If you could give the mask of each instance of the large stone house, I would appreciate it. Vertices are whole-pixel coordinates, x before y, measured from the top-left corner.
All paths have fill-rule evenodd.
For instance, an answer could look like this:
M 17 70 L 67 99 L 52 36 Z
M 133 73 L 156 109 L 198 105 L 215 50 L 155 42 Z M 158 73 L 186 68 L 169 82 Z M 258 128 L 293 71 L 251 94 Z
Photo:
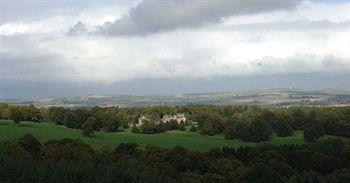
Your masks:
M 164 115 L 161 119 L 160 118 L 161 122 L 165 123 L 170 121 L 173 120 L 175 120 L 179 125 L 182 122 L 186 122 L 186 118 L 185 114 L 177 113 L 179 114 L 171 115 Z
M 179 113 L 178 114 L 170 115 L 165 115 L 161 118 L 149 115 L 141 115 L 138 120 L 138 122 L 136 125 L 135 123 L 136 127 L 140 127 L 143 123 L 147 121 L 148 122 L 153 122 L 157 124 L 169 122 L 169 121 L 173 120 L 177 122 L 179 125 L 182 122 L 186 122 L 187 118 L 186 118 L 185 114 Z

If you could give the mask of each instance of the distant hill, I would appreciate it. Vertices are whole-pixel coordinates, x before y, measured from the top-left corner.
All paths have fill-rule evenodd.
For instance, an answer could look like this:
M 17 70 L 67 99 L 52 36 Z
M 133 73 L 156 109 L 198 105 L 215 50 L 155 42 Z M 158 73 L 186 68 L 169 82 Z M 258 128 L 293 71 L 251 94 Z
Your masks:
M 15 99 L 1 100 L 3 102 L 20 105 L 30 105 L 32 104 L 41 107 L 59 106 L 70 107 L 110 106 L 117 106 L 124 107 L 158 105 L 174 105 L 197 104 L 230 105 L 244 105 L 251 106 L 253 105 L 271 107 L 285 107 L 299 105 L 313 106 L 326 105 L 326 106 L 333 105 L 337 106 L 350 105 L 350 90 L 344 89 L 333 89 L 311 90 L 289 89 L 262 89 L 260 90 L 253 90 L 242 92 L 224 92 L 202 93 L 185 93 L 169 95 L 158 94 L 141 96 L 137 95 L 95 95 L 66 97 L 47 97 L 23 99 Z

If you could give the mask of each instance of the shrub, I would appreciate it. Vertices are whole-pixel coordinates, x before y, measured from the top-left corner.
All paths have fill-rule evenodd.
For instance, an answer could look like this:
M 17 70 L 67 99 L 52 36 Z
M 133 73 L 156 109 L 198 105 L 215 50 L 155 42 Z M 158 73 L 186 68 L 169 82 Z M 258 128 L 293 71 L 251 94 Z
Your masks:
M 23 109 L 20 107 L 14 106 L 16 107 L 11 107 L 9 111 L 9 117 L 13 122 L 14 120 L 15 125 L 18 126 L 20 122 L 21 121 L 23 120 L 25 116 L 23 115 L 25 115 Z
M 140 132 L 144 134 L 150 134 L 159 133 L 161 130 L 160 126 L 156 124 L 153 122 L 152 122 L 147 121 L 143 123 L 140 127 Z
M 82 127 L 81 131 L 82 129 L 82 134 L 85 136 L 89 136 L 93 134 L 94 128 L 93 128 L 96 122 L 96 119 L 94 117 L 90 117 L 85 121 L 87 122 L 83 123 Z
M 306 128 L 304 131 L 304 135 L 303 133 L 304 139 L 305 141 L 312 142 L 317 140 L 320 138 L 320 134 L 315 128 L 311 127 L 308 127 L 310 128 Z
M 282 137 L 284 137 L 289 136 L 293 134 L 293 131 L 290 125 L 284 122 L 277 122 L 274 126 L 274 130 L 277 135 L 277 136 Z
M 185 130 L 185 126 L 184 122 L 181 122 L 179 126 L 179 130 L 181 131 L 185 131 L 186 129 Z
M 248 131 L 248 135 L 245 140 L 253 142 L 257 142 L 266 141 L 269 139 L 272 134 L 272 130 L 271 126 L 264 121 L 262 120 L 254 120 L 251 124 Z
M 230 125 L 231 126 L 229 126 L 225 129 L 224 134 L 225 139 L 227 139 L 231 140 L 236 138 L 235 132 L 235 128 L 234 127 Z
M 122 124 L 122 128 L 124 129 L 128 129 L 129 127 L 129 123 L 127 121 L 123 121 Z
M 200 134 L 203 135 L 208 135 L 212 136 L 215 135 L 215 132 L 214 132 L 212 123 L 208 122 L 206 123 L 205 123 L 203 127 L 200 128 Z
M 134 125 L 131 129 L 131 132 L 134 133 L 139 133 L 140 131 L 140 129 L 135 126 Z
M 191 126 L 190 131 L 193 132 L 197 131 L 198 130 L 196 126 L 192 125 L 194 126 Z

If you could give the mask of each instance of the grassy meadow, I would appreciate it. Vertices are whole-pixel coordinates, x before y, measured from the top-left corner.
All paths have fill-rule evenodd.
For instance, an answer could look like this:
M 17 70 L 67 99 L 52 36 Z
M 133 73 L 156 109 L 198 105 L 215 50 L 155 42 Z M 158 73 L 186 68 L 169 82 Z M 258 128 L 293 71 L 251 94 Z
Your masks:
M 210 136 L 204 136 L 197 133 L 199 132 L 190 132 L 189 130 L 183 131 L 176 131 L 178 130 L 157 134 L 135 134 L 130 132 L 130 130 L 126 130 L 122 132 L 111 133 L 101 132 L 95 132 L 92 137 L 84 137 L 80 132 L 80 130 L 75 130 L 67 128 L 67 127 L 46 122 L 39 123 L 29 122 L 21 122 L 20 126 L 16 127 L 12 121 L 6 120 L 0 120 L 0 141 L 18 139 L 28 132 L 36 136 L 40 141 L 44 142 L 51 139 L 60 139 L 64 138 L 81 139 L 95 149 L 100 149 L 105 146 L 114 147 L 121 143 L 131 142 L 135 142 L 143 147 L 150 144 L 157 145 L 163 147 L 170 148 L 179 145 L 191 150 L 207 151 L 212 148 L 219 148 L 224 146 L 235 147 L 257 145 L 257 143 L 246 142 L 239 140 L 226 140 L 222 135 Z M 304 144 L 303 136 L 301 131 L 295 131 L 294 135 L 289 137 L 280 137 L 274 136 L 268 141 L 263 143 L 268 143 L 276 145 L 287 144 Z M 331 136 L 327 136 L 322 138 L 335 138 Z

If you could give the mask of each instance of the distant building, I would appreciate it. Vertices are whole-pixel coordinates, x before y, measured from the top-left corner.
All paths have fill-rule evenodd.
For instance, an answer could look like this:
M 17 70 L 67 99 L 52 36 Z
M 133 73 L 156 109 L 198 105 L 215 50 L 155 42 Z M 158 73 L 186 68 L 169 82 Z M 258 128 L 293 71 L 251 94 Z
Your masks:
M 157 117 L 150 115 L 141 115 L 138 120 L 138 124 L 137 122 L 136 127 L 142 126 L 141 125 L 145 122 L 156 122 L 158 125 L 160 120 L 159 117 Z
M 186 122 L 186 118 L 185 114 L 183 114 L 177 113 L 179 114 L 171 115 L 166 115 L 162 117 L 164 118 L 161 118 L 161 122 L 165 123 L 166 122 L 170 122 L 168 121 L 175 120 L 179 125 L 182 122 Z
M 164 123 L 174 120 L 175 121 L 179 124 L 182 122 L 186 122 L 187 118 L 186 118 L 185 114 L 179 113 L 178 114 L 172 115 L 165 115 L 161 118 L 157 117 L 158 116 L 146 115 L 141 115 L 138 120 L 138 124 L 137 122 L 136 127 L 142 126 L 141 125 L 145 122 L 153 122 L 157 124 Z

